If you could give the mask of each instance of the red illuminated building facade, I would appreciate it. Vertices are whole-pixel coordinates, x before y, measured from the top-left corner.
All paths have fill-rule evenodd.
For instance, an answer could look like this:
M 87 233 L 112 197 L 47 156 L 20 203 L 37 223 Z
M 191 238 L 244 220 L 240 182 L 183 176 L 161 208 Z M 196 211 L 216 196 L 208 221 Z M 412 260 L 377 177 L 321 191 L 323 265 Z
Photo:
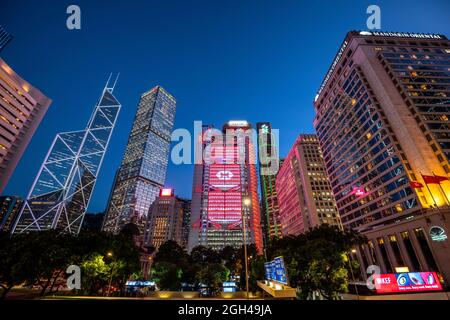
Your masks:
M 219 131 L 211 126 L 204 126 L 199 141 L 202 146 L 203 158 L 201 163 L 195 165 L 191 217 L 192 224 L 188 246 L 189 250 L 198 245 L 203 245 L 218 250 L 226 246 L 240 247 L 243 243 L 243 232 L 245 223 L 247 243 L 254 243 L 261 254 L 263 247 L 258 195 L 257 190 L 258 186 L 254 147 L 251 136 L 244 137 L 246 131 L 251 132 L 251 126 L 245 121 L 231 121 L 223 126 L 223 131 Z
M 297 235 L 317 226 L 323 224 L 335 225 L 340 227 L 340 221 L 338 212 L 328 177 L 326 173 L 318 140 L 316 135 L 310 134 L 302 134 L 296 140 L 287 157 L 284 161 L 277 175 L 276 182 L 276 188 L 278 196 L 279 210 L 279 218 L 281 226 L 282 235 Z

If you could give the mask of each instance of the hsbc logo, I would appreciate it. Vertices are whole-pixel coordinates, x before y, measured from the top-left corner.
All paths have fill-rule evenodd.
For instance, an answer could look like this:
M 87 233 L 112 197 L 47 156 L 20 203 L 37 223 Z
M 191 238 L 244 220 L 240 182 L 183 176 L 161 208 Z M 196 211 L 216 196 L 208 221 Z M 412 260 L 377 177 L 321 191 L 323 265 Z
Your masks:
M 219 171 L 216 175 L 217 178 L 221 180 L 229 180 L 234 176 L 231 171 L 226 171 L 222 170 L 224 171 Z

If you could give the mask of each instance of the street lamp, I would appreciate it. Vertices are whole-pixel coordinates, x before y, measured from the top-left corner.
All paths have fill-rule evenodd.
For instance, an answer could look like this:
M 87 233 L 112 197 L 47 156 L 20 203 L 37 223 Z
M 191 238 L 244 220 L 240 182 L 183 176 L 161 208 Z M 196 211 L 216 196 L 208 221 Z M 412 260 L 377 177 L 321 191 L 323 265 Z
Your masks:
M 249 286 L 248 267 L 247 246 L 247 241 L 246 220 L 246 214 L 244 214 L 244 210 L 242 210 L 242 217 L 243 233 L 244 253 L 245 267 L 246 287 L 246 298 L 249 299 Z M 251 202 L 250 198 L 246 197 L 243 202 L 244 206 L 248 208 L 251 204 Z
M 350 254 L 346 254 L 348 257 L 348 261 L 350 268 L 352 279 L 354 283 L 355 292 L 357 296 L 358 301 L 359 299 L 359 295 L 356 282 L 355 279 L 353 271 L 352 262 L 352 255 Z M 354 254 L 358 251 L 354 248 L 352 248 L 350 252 Z
M 112 280 L 114 269 L 114 262 L 113 265 L 111 269 L 111 273 L 108 287 L 107 295 L 109 298 L 110 294 L 110 290 L 112 282 Z M 113 257 L 113 253 L 114 252 L 110 251 L 106 253 L 108 257 Z
M 148 256 L 148 265 L 147 278 L 150 279 L 151 277 L 152 259 L 153 261 L 152 256 Z

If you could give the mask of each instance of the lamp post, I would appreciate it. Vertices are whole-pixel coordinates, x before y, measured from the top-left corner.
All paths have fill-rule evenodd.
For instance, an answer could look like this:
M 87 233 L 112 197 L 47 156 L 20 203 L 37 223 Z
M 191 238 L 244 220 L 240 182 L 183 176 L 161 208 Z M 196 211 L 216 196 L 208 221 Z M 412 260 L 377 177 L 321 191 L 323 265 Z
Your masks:
M 249 299 L 249 286 L 248 267 L 247 246 L 247 240 L 246 219 L 246 215 L 242 209 L 242 215 L 243 233 L 244 253 L 245 267 L 246 287 L 246 298 Z M 251 201 L 248 197 L 247 197 L 245 197 L 243 203 L 246 208 L 250 207 Z
M 112 280 L 114 269 L 114 263 L 111 270 L 111 272 L 108 288 L 107 295 L 109 298 L 110 294 L 110 290 L 112 282 Z M 112 257 L 113 255 L 113 254 L 110 250 L 107 254 L 108 257 Z
M 357 300 L 359 300 L 359 295 L 356 282 L 355 279 L 353 271 L 352 262 L 352 258 L 351 254 L 347 254 L 348 258 L 348 261 L 350 268 L 352 279 L 354 283 L 355 292 L 357 296 Z M 356 253 L 356 249 L 352 249 L 351 252 L 352 253 Z
M 151 271 L 153 259 L 152 256 L 150 256 L 146 259 L 148 259 L 148 279 L 151 279 Z

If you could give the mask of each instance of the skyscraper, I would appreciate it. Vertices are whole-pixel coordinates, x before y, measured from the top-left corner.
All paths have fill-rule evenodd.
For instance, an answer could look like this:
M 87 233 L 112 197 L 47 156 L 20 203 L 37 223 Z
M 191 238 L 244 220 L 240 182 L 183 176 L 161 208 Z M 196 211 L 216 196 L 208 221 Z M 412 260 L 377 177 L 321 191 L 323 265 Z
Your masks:
M 263 242 L 261 229 L 259 203 L 257 188 L 257 179 L 255 149 L 252 139 L 245 138 L 246 132 L 252 126 L 246 121 L 230 121 L 223 126 L 223 133 L 211 127 L 203 127 L 202 137 L 195 137 L 196 141 L 200 140 L 205 156 L 201 164 L 196 164 L 194 174 L 194 180 L 192 206 L 192 227 L 188 246 L 190 250 L 199 244 L 219 250 L 226 246 L 241 247 L 244 233 L 248 243 L 254 243 L 261 254 L 263 249 Z
M 281 226 L 279 222 L 279 210 L 278 199 L 275 185 L 276 175 L 281 164 L 281 162 L 279 158 L 278 147 L 273 139 L 272 128 L 270 122 L 260 122 L 256 124 L 258 136 L 258 155 L 259 173 L 261 193 L 261 221 L 264 243 L 265 248 L 271 238 L 280 238 L 281 234 Z M 270 168 L 273 164 L 277 170 L 264 172 L 266 168 Z M 261 162 L 263 156 L 269 157 L 270 161 L 265 161 Z
M 150 206 L 159 194 L 164 184 L 168 161 L 170 144 L 176 109 L 176 102 L 173 96 L 158 85 L 141 96 L 122 162 L 116 177 L 102 229 L 107 232 L 118 233 L 127 223 L 135 223 L 143 234 L 146 219 Z
M 6 232 L 10 232 L 11 229 L 18 215 L 20 210 L 23 203 L 23 199 L 19 197 L 15 196 L 2 196 L 0 199 L 0 231 Z
M 118 78 L 111 86 L 109 79 L 95 107 L 85 130 L 66 132 L 57 134 L 48 152 L 24 204 L 12 232 L 17 233 L 55 229 L 59 229 L 70 234 L 78 234 L 82 224 L 106 150 L 120 110 L 121 106 L 113 95 L 113 91 Z
M 187 250 L 188 244 L 191 225 L 191 200 L 188 199 L 178 198 L 178 200 L 181 204 L 181 205 L 183 212 L 182 234 L 182 241 L 181 243 L 182 247 L 186 248 Z
M 10 34 L 0 25 L 0 53 L 12 39 L 12 35 Z
M 24 152 L 35 131 L 43 118 L 51 102 L 51 100 L 44 95 L 37 89 L 24 80 L 9 67 L 4 60 L 0 59 L 0 194 L 4 189 L 8 181 Z
M 205 244 L 206 240 L 206 219 L 203 208 L 207 203 L 206 195 L 207 197 L 207 178 L 204 182 L 204 176 L 206 179 L 206 172 L 204 172 L 206 168 L 203 156 L 206 147 L 210 146 L 210 139 L 205 139 L 209 131 L 214 129 L 214 125 L 202 125 L 201 132 L 194 133 L 194 142 L 201 144 L 200 148 L 200 152 L 196 151 L 199 149 L 193 148 L 196 152 L 195 157 L 200 159 L 195 159 L 193 177 L 191 208 L 191 216 L 189 237 L 188 244 L 188 251 L 191 251 L 193 247 L 201 244 Z
M 183 229 L 185 208 L 184 207 L 184 201 L 177 198 L 174 193 L 173 189 L 162 188 L 159 197 L 156 198 L 150 208 L 144 234 L 144 242 L 146 246 L 152 246 L 157 249 L 164 243 L 169 240 L 176 241 L 181 246 L 183 246 Z
M 310 134 L 301 134 L 296 140 L 294 144 L 280 169 L 276 178 L 276 187 L 278 195 L 279 207 L 279 218 L 283 236 L 290 235 L 298 235 L 322 224 L 334 225 L 340 227 L 339 215 L 330 184 L 324 165 L 321 151 L 316 135 Z
M 448 284 L 450 280 L 450 250 L 444 245 L 446 236 L 450 231 L 450 212 L 449 208 L 450 188 L 449 174 L 450 146 L 450 96 L 450 43 L 444 35 L 389 32 L 363 32 L 351 31 L 346 37 L 322 83 L 314 102 L 316 115 L 314 123 L 323 152 L 324 160 L 344 227 L 354 229 L 364 233 L 369 239 L 368 243 L 358 248 L 358 257 L 362 265 L 362 272 L 370 264 L 379 264 L 383 273 L 394 271 L 396 267 L 405 266 L 414 271 L 427 270 L 441 272 Z

